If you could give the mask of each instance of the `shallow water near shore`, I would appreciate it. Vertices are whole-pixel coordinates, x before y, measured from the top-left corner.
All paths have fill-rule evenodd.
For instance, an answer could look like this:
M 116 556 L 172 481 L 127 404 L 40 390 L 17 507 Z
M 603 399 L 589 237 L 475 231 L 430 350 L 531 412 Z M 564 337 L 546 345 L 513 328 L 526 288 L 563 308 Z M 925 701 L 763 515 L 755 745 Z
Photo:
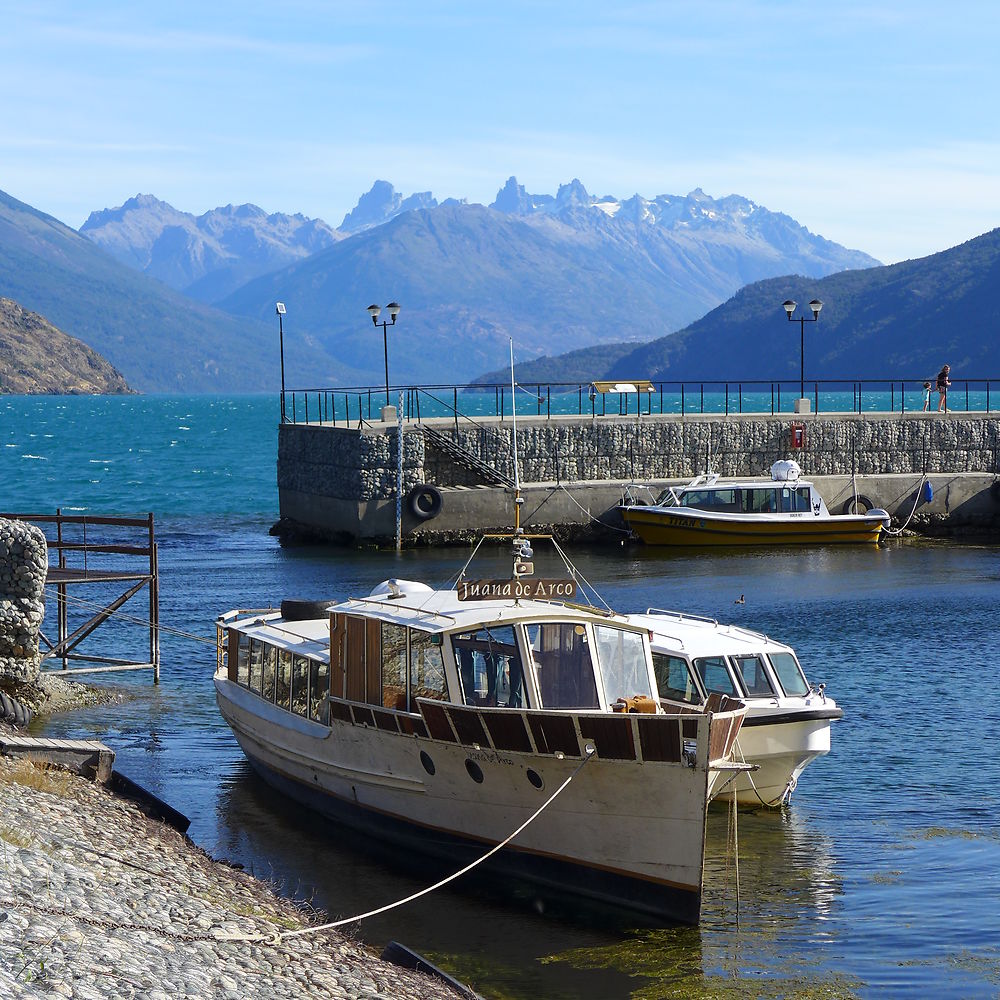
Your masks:
M 788 809 L 738 815 L 739 902 L 728 810 L 719 807 L 710 816 L 704 917 L 701 927 L 627 931 L 537 912 L 530 897 L 476 882 L 446 889 L 365 923 L 358 933 L 378 948 L 394 938 L 432 958 L 487 997 L 846 996 L 996 996 L 1000 991 L 1000 771 L 996 756 L 1000 692 L 991 674 L 1000 604 L 1000 547 L 907 541 L 882 548 L 670 552 L 620 545 L 571 552 L 580 570 L 616 609 L 674 608 L 756 628 L 794 645 L 813 683 L 824 682 L 846 715 L 834 728 L 832 753 L 808 767 Z M 129 688 L 131 701 L 42 719 L 32 731 L 53 736 L 100 737 L 117 751 L 116 767 L 192 818 L 191 837 L 214 856 L 233 860 L 336 915 L 350 915 L 408 895 L 428 884 L 418 867 L 374 850 L 364 839 L 294 807 L 255 778 L 214 706 L 214 617 L 232 608 L 274 605 L 283 597 L 330 598 L 363 594 L 388 576 L 444 583 L 467 559 L 468 549 L 392 553 L 280 547 L 266 532 L 276 518 L 273 416 L 255 398 L 187 400 L 130 399 L 132 418 L 121 418 L 124 401 L 69 400 L 72 420 L 29 400 L 0 429 L 1 508 L 41 511 L 78 506 L 99 514 L 155 510 L 159 543 L 161 624 L 212 640 L 212 644 L 163 633 L 161 685 L 142 674 L 104 681 Z M 115 624 L 97 632 L 105 654 L 143 657 L 145 636 L 133 627 Z

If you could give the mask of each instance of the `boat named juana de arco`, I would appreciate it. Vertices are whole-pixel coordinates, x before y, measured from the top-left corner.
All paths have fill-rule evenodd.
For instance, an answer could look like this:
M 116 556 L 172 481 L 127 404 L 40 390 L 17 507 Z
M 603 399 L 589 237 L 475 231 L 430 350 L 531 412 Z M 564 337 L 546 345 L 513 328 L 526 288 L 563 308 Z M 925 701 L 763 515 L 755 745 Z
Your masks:
M 480 857 L 527 823 L 519 834 L 486 862 L 494 874 L 531 884 L 537 899 L 552 895 L 608 906 L 642 922 L 699 922 L 707 805 L 719 788 L 748 765 L 733 762 L 734 745 L 747 709 L 716 694 L 704 706 L 665 711 L 658 701 L 648 628 L 609 611 L 568 602 L 576 592 L 575 570 L 565 580 L 534 579 L 530 537 L 518 529 L 504 537 L 513 540 L 515 572 L 509 580 L 469 581 L 461 573 L 456 589 L 435 589 L 413 581 L 387 580 L 366 595 L 331 602 L 283 602 L 280 611 L 233 611 L 219 617 L 215 685 L 219 708 L 253 767 L 274 787 L 303 803 L 413 853 L 444 859 L 455 867 Z

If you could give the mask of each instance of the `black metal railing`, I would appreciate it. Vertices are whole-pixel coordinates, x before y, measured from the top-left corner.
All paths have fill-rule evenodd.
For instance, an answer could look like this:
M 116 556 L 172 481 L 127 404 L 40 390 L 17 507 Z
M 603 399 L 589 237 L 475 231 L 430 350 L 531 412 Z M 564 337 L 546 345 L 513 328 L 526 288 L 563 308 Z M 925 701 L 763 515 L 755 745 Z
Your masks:
M 517 415 L 553 417 L 563 415 L 601 417 L 664 414 L 701 414 L 794 415 L 800 388 L 798 381 L 743 380 L 739 381 L 653 381 L 651 391 L 598 391 L 584 383 L 520 383 L 515 386 Z M 409 422 L 450 417 L 456 423 L 481 419 L 511 420 L 513 413 L 511 384 L 473 385 L 390 386 L 389 396 L 395 406 L 402 399 L 403 420 Z M 922 411 L 924 400 L 923 379 L 866 379 L 862 380 L 823 380 L 806 383 L 812 413 L 901 413 Z M 282 397 L 286 422 L 358 426 L 381 419 L 385 386 L 286 389 Z M 992 387 L 999 379 L 953 379 L 948 395 L 948 411 L 991 412 L 997 397 Z M 940 398 L 932 389 L 929 409 L 936 412 Z

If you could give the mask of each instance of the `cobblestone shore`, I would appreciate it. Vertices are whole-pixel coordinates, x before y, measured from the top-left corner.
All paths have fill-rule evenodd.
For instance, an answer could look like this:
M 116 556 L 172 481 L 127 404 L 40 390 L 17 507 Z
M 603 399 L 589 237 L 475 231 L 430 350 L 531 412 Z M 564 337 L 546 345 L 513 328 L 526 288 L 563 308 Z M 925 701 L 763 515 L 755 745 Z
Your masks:
M 275 895 L 267 885 L 238 870 L 214 861 L 172 828 L 149 819 L 133 805 L 84 778 L 0 756 L 0 998 L 38 998 L 175 1000 L 181 998 L 244 1000 L 298 998 L 431 1000 L 458 996 L 444 982 L 385 963 L 364 945 L 332 930 L 278 940 L 244 941 L 230 938 L 274 934 L 322 922 L 321 918 Z

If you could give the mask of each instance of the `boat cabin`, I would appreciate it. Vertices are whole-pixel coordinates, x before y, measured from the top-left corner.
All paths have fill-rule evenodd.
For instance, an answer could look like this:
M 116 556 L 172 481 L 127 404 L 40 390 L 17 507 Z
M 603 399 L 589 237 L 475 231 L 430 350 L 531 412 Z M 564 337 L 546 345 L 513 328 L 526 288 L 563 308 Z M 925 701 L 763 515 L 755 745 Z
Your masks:
M 668 701 L 701 706 L 713 692 L 750 703 L 762 700 L 771 702 L 808 696 L 812 689 L 793 650 L 752 631 L 732 626 L 721 626 L 713 620 L 687 615 L 651 612 L 629 617 L 648 628 L 652 636 L 652 657 L 659 698 Z
M 450 591 L 451 601 L 421 585 L 399 586 L 392 592 L 377 587 L 371 597 L 323 607 L 322 617 L 292 621 L 276 613 L 254 613 L 254 618 L 236 618 L 220 623 L 227 628 L 228 679 L 293 714 L 328 725 L 331 700 L 365 704 L 395 713 L 419 715 L 418 698 L 486 708 L 569 710 L 603 712 L 624 710 L 626 704 L 656 703 L 648 631 L 615 615 L 603 620 L 590 611 L 535 601 L 519 602 L 484 601 L 462 606 Z
M 798 481 L 794 482 L 754 483 L 729 483 L 717 485 L 702 485 L 665 489 L 657 499 L 656 504 L 662 506 L 678 506 L 717 512 L 741 514 L 788 513 L 814 514 L 825 517 L 827 513 L 823 499 L 810 483 Z

